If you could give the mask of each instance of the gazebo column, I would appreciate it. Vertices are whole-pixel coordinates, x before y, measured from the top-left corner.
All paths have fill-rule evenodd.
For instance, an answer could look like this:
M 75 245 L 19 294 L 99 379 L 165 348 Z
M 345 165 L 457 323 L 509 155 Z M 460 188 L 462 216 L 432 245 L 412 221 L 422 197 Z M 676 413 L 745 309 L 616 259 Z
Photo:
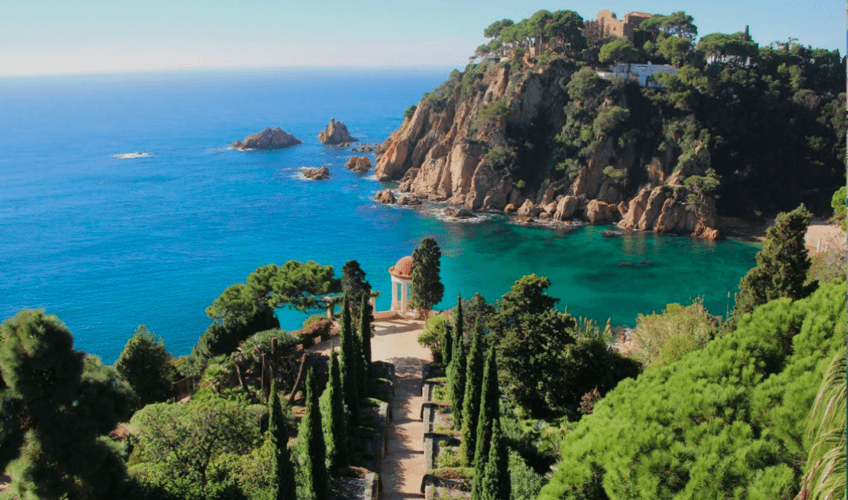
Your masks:
M 408 292 L 407 283 L 402 281 L 401 286 L 401 311 L 404 313 L 408 312 L 407 311 L 407 296 Z
M 391 305 L 390 310 L 396 310 L 398 293 L 397 290 L 397 281 L 392 277 L 391 284 Z

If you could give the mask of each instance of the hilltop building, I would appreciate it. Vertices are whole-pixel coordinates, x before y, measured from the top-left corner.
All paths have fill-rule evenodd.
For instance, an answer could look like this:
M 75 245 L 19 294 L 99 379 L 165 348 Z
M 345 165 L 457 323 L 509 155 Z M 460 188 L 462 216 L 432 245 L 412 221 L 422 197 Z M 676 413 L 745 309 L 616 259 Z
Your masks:
M 606 9 L 604 9 L 597 14 L 596 19 L 597 25 L 603 37 L 611 35 L 633 41 L 634 32 L 642 22 L 651 17 L 653 14 L 638 12 L 632 12 L 625 14 L 624 19 L 619 21 L 616 14 Z

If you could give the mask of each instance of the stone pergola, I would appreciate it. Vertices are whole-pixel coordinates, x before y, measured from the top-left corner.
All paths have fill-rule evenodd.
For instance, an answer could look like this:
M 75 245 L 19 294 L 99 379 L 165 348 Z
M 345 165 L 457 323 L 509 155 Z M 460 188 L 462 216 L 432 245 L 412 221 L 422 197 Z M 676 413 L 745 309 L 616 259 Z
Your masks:
M 398 311 L 402 314 L 405 314 L 412 309 L 409 306 L 409 287 L 412 281 L 412 274 L 413 262 L 411 256 L 404 256 L 396 264 L 389 269 L 392 284 L 391 307 L 391 311 Z

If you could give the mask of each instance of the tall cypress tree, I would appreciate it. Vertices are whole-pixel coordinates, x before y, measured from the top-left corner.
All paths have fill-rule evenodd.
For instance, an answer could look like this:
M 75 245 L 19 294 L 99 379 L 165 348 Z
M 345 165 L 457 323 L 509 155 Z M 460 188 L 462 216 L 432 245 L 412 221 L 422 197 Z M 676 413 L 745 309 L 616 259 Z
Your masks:
M 322 398 L 327 398 L 322 403 L 322 422 L 329 466 L 331 468 L 339 468 L 349 464 L 349 454 L 346 415 L 337 354 L 334 346 L 331 346 L 331 357 L 329 371 L 329 382 Z
M 456 312 L 453 318 L 453 328 L 455 344 L 454 348 L 455 352 L 464 345 L 464 326 L 462 305 L 461 300 L 461 296 L 458 295 L 457 300 Z
M 444 293 L 444 287 L 440 279 L 440 263 L 441 253 L 438 244 L 434 238 L 427 237 L 422 239 L 419 247 L 413 251 L 412 257 L 413 261 L 411 296 L 412 306 L 417 309 L 422 319 L 427 317 L 429 311 L 442 300 Z
M 456 311 L 453 318 L 453 351 L 451 363 L 451 377 L 449 391 L 451 396 L 453 415 L 454 413 L 453 424 L 455 428 L 461 429 L 464 416 L 462 412 L 464 404 L 464 400 L 466 380 L 467 359 L 464 348 L 463 317 L 461 301 L 461 297 L 458 295 Z
M 371 323 L 372 315 L 370 311 L 371 307 L 365 295 L 363 295 L 361 299 L 359 327 L 360 325 L 360 333 L 363 355 L 365 363 L 365 370 L 366 376 L 371 373 L 372 354 L 371 349 Z
M 364 360 L 362 341 L 361 336 L 356 332 L 352 332 L 351 337 L 353 338 L 354 356 L 356 367 L 355 371 L 356 375 L 356 386 L 358 398 L 363 398 L 366 396 L 367 376 Z
M 475 323 L 474 333 L 470 353 L 468 359 L 465 394 L 463 410 L 462 442 L 460 452 L 466 464 L 473 464 L 476 447 L 477 428 L 480 406 L 480 395 L 482 390 L 484 366 L 484 347 L 483 330 L 478 317 Z
M 480 406 L 478 422 L 474 463 L 475 471 L 475 477 L 482 473 L 482 468 L 488 457 L 492 431 L 492 422 L 499 418 L 499 390 L 495 348 L 493 344 L 489 350 L 484 371 L 482 392 L 480 396 Z
M 354 335 L 352 331 L 351 318 L 348 298 L 345 294 L 343 304 L 343 311 L 342 320 L 340 328 L 340 366 L 341 382 L 344 395 L 345 404 L 350 415 L 350 424 L 354 426 L 359 425 L 358 384 L 357 363 L 355 341 Z
M 483 467 L 480 475 L 475 474 L 472 487 L 472 500 L 510 500 L 511 488 L 510 475 L 508 465 L 508 452 L 503 437 L 499 419 L 495 419 L 492 424 L 492 434 L 487 461 Z
M 276 500 L 289 500 L 296 497 L 296 487 L 295 474 L 289 451 L 287 447 L 288 439 L 285 420 L 276 389 L 275 380 L 271 381 L 271 393 L 269 399 L 269 426 L 268 431 L 272 449 L 271 463 L 272 473 L 272 490 L 271 499 Z
M 453 351 L 453 346 L 452 337 L 450 329 L 446 325 L 446 330 L 442 340 L 441 350 L 442 358 L 442 362 L 448 371 L 452 359 Z
M 325 444 L 323 434 L 317 389 L 313 371 L 310 367 L 307 375 L 306 398 L 306 410 L 299 427 L 298 440 L 301 481 L 300 486 L 303 492 L 297 497 L 306 500 L 326 500 L 330 499 L 329 476 L 326 466 Z

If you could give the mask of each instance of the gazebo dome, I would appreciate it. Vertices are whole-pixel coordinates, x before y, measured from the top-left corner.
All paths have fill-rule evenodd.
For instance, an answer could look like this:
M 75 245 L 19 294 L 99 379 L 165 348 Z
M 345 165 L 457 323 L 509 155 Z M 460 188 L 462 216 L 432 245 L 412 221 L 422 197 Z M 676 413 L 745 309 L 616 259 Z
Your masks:
M 394 277 L 403 280 L 411 280 L 412 277 L 413 261 L 411 256 L 405 256 L 398 260 L 396 264 L 389 269 L 389 273 Z

